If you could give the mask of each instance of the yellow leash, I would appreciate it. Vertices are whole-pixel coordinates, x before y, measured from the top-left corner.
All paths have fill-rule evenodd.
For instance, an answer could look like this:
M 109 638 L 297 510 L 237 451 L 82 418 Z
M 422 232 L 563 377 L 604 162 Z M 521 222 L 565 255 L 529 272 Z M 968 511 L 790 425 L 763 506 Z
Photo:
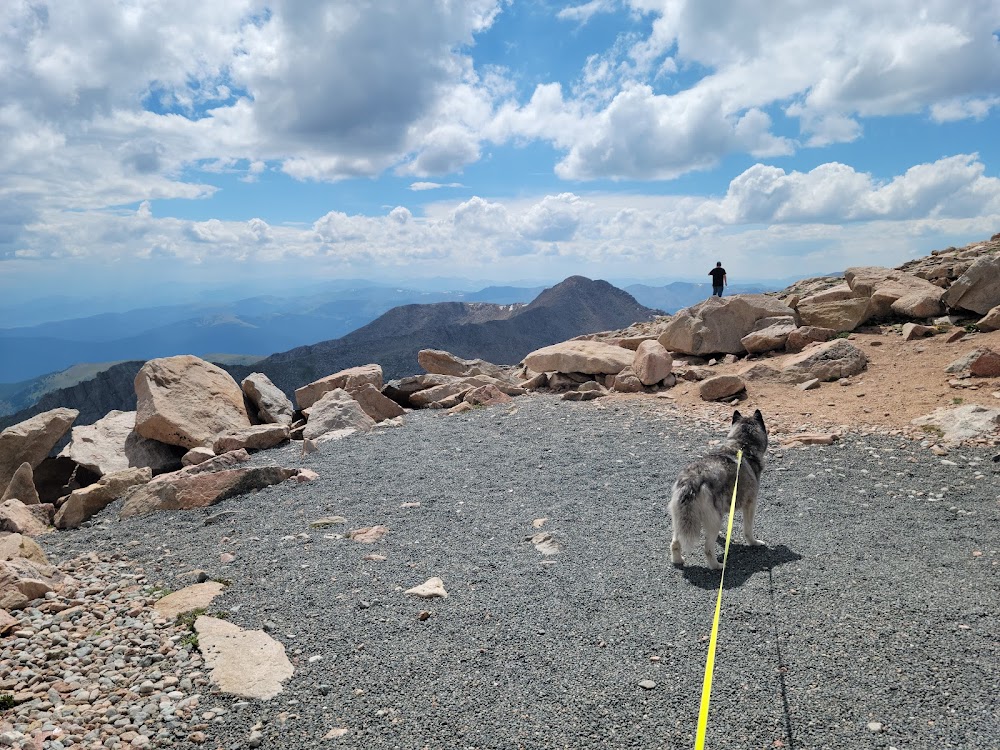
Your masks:
M 737 494 L 739 471 L 741 466 L 743 451 L 737 450 L 737 469 L 728 521 L 724 555 L 719 588 L 707 657 L 695 745 L 695 750 L 703 750 L 704 746 L 714 668 L 716 647 L 726 562 L 727 562 Z

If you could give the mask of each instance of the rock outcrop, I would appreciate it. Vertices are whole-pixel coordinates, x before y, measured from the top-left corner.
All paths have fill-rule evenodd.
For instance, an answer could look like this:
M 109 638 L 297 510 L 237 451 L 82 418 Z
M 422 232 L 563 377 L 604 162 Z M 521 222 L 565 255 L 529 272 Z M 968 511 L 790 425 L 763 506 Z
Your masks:
M 345 389 L 337 388 L 325 393 L 308 407 L 308 420 L 303 433 L 303 438 L 315 440 L 328 433 L 348 429 L 365 433 L 374 427 L 375 421 L 367 414 L 359 403 Z
M 221 454 L 240 449 L 255 450 L 261 450 L 273 447 L 289 439 L 289 425 L 278 423 L 268 423 L 244 428 L 234 433 L 222 436 L 216 439 L 211 447 L 215 454 Z
M 279 424 L 292 425 L 293 419 L 294 407 L 288 398 L 265 374 L 256 372 L 246 377 L 241 383 L 241 389 L 257 410 L 257 414 L 261 422 L 271 424 Z
M 484 375 L 502 379 L 506 377 L 506 373 L 501 367 L 481 359 L 462 359 L 444 350 L 432 349 L 424 349 L 418 352 L 417 359 L 419 365 L 428 373 L 464 377 L 478 375 Z
M 383 374 L 381 366 L 377 364 L 368 364 L 363 366 L 348 368 L 308 384 L 295 390 L 295 398 L 299 408 L 303 410 L 310 408 L 326 394 L 337 389 L 341 389 L 349 392 L 366 384 L 370 384 L 380 391 L 383 386 Z
M 1000 305 L 1000 252 L 979 257 L 948 289 L 944 294 L 943 300 L 949 307 L 973 311 L 984 316 L 994 307 Z
M 275 466 L 251 467 L 193 473 L 205 463 L 173 473 L 161 475 L 129 494 L 120 513 L 122 518 L 170 510 L 187 510 L 210 506 L 227 499 L 282 482 L 296 475 L 298 470 Z
M 778 299 L 762 295 L 739 295 L 727 298 L 712 297 L 694 306 L 680 310 L 669 320 L 658 342 L 669 351 L 698 356 L 723 353 L 742 354 L 746 351 L 741 341 L 743 337 L 752 332 L 757 321 L 766 318 L 791 318 L 798 321 L 797 312 Z
M 0 504 L 0 531 L 17 533 L 32 537 L 39 536 L 51 530 L 49 525 L 51 506 L 45 506 L 41 504 L 27 505 L 17 499 L 8 499 Z
M 635 355 L 633 351 L 618 346 L 596 341 L 582 340 L 571 340 L 534 350 L 524 358 L 524 366 L 535 372 L 575 372 L 587 374 L 616 374 L 624 368 L 632 365 Z
M 234 433 L 251 426 L 244 402 L 244 395 L 239 386 L 226 371 L 191 354 L 150 360 L 140 370 L 135 379 L 137 401 L 136 432 L 143 437 L 189 449 L 194 447 L 210 445 L 218 436 Z
M 403 408 L 399 404 L 385 396 L 373 384 L 367 383 L 362 386 L 353 390 L 349 393 L 361 406 L 365 413 L 377 423 L 401 416 L 405 413 Z
M 179 466 L 179 451 L 177 447 L 143 437 L 135 432 L 136 412 L 126 412 L 114 410 L 92 424 L 73 427 L 71 431 L 71 442 L 58 454 L 72 460 L 98 474 L 103 475 L 133 467 L 148 467 L 155 473 L 174 470 Z
M 34 484 L 32 467 L 30 463 L 24 462 L 15 472 L 5 491 L 0 496 L 0 504 L 10 499 L 17 499 L 26 505 L 40 504 L 40 498 Z
M 786 360 L 781 370 L 785 377 L 799 378 L 802 382 L 814 377 L 824 382 L 850 377 L 864 370 L 867 366 L 867 358 L 862 351 L 844 339 L 835 339 L 828 342 L 812 346 Z
M 60 529 L 76 528 L 105 508 L 109 504 L 123 495 L 133 487 L 147 483 L 152 479 L 152 473 L 149 467 L 127 468 L 107 474 L 97 483 L 74 491 L 62 502 L 54 520 L 54 525 Z
M 6 489 L 18 468 L 24 463 L 28 463 L 34 470 L 69 430 L 79 411 L 71 409 L 58 408 L 37 415 L 29 419 L 9 427 L 0 434 L 0 488 Z
M 651 386 L 661 382 L 671 374 L 673 363 L 672 355 L 655 339 L 641 341 L 636 348 L 631 368 L 639 382 L 645 386 Z

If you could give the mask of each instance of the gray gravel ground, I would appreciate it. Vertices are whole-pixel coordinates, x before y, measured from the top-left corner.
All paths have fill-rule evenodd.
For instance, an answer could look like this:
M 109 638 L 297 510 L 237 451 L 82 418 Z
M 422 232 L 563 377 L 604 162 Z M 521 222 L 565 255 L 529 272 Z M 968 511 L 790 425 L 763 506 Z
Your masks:
M 456 417 L 431 411 L 408 414 L 405 426 L 348 439 L 302 458 L 297 443 L 256 455 L 253 462 L 312 467 L 322 479 L 308 484 L 287 483 L 201 511 L 164 513 L 120 523 L 114 505 L 86 528 L 45 538 L 46 549 L 57 561 L 91 549 L 122 551 L 174 589 L 188 583 L 177 575 L 199 567 L 233 582 L 214 607 L 245 628 L 265 628 L 284 643 L 297 671 L 276 699 L 233 706 L 208 746 L 245 747 L 253 724 L 263 721 L 264 748 L 689 748 L 693 739 L 718 576 L 693 557 L 683 572 L 669 565 L 666 503 L 675 473 L 726 430 L 689 423 L 655 399 L 572 403 L 535 395 Z M 850 437 L 832 447 L 769 452 L 757 529 L 768 549 L 733 544 L 727 573 L 708 738 L 710 748 L 1000 748 L 999 467 L 984 450 L 957 450 L 943 460 L 900 438 Z M 560 554 L 547 558 L 526 541 L 537 517 L 562 547 Z M 390 534 L 373 546 L 330 536 L 374 523 L 389 526 Z M 435 575 L 444 579 L 449 598 L 424 601 L 401 592 Z M 347 526 L 316 530 L 309 522 L 329 514 L 347 517 Z M 337 727 L 349 730 L 337 741 L 322 738 Z M 236 553 L 235 563 L 220 564 L 221 552 Z

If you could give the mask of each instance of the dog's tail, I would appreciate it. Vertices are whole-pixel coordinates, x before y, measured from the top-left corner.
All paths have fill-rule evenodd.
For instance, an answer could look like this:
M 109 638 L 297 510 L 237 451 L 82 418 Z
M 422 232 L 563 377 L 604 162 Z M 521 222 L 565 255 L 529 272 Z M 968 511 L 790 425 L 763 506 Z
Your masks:
M 702 484 L 688 479 L 678 479 L 673 488 L 672 497 L 669 505 L 674 531 L 674 537 L 680 541 L 682 549 L 686 551 L 694 548 L 698 542 L 701 533 L 703 505 L 699 497 L 704 488 Z

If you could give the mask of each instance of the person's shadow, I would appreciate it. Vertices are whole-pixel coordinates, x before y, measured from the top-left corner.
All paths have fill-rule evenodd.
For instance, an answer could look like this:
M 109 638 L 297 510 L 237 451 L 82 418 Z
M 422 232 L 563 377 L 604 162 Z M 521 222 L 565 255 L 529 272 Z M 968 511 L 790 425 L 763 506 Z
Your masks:
M 731 542 L 726 567 L 723 588 L 728 589 L 740 587 L 755 573 L 768 571 L 780 565 L 802 559 L 802 556 L 783 545 L 769 546 L 753 546 Z M 721 572 L 707 567 L 700 546 L 686 555 L 687 563 L 683 569 L 683 576 L 689 583 L 704 589 L 718 589 Z M 724 539 L 720 539 L 720 551 L 724 543 Z

